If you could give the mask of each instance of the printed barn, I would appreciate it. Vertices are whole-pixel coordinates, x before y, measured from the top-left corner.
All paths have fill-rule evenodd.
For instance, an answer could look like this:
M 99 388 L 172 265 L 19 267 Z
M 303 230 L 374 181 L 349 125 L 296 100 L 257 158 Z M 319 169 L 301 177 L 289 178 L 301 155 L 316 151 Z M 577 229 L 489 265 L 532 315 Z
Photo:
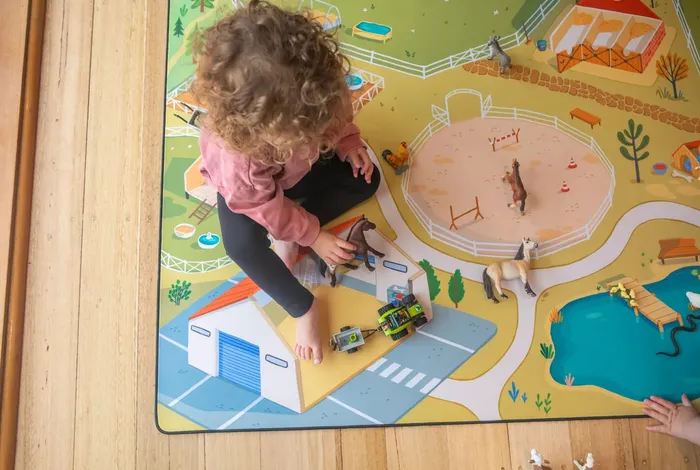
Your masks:
M 666 33 L 663 21 L 648 7 L 639 0 L 581 0 L 568 14 L 551 35 L 551 45 L 557 56 L 557 66 L 560 73 L 584 61 L 603 66 L 639 73 L 644 72 Z

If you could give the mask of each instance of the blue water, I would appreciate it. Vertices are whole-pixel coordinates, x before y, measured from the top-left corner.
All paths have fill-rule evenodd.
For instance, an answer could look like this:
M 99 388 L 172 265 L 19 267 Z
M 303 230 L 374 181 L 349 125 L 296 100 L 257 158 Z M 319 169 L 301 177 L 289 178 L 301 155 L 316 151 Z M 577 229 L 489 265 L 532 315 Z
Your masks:
M 365 31 L 369 33 L 384 35 L 388 34 L 391 30 L 391 28 L 387 26 L 374 23 L 370 22 L 362 21 L 355 26 L 359 29 Z
M 346 82 L 349 87 L 358 87 L 358 88 L 363 84 L 363 80 L 359 75 L 351 74 L 350 74 L 345 77 Z
M 674 352 L 670 337 L 671 330 L 679 323 L 666 324 L 664 333 L 659 332 L 658 327 L 641 315 L 637 318 L 622 299 L 604 292 L 570 302 L 561 311 L 564 319 L 562 323 L 552 324 L 551 331 L 555 353 L 550 372 L 555 381 L 564 384 L 566 375 L 571 373 L 574 378 L 574 386 L 595 385 L 631 399 L 640 400 L 651 395 L 657 395 L 678 402 L 682 393 L 686 393 L 693 399 L 700 397 L 700 325 L 695 332 L 678 332 L 676 338 L 681 350 L 680 356 L 674 358 L 656 355 L 658 351 Z M 677 269 L 664 280 L 644 286 L 670 307 L 681 314 L 687 327 L 686 314 L 691 313 L 685 292 L 700 292 L 700 280 L 690 272 L 699 266 Z

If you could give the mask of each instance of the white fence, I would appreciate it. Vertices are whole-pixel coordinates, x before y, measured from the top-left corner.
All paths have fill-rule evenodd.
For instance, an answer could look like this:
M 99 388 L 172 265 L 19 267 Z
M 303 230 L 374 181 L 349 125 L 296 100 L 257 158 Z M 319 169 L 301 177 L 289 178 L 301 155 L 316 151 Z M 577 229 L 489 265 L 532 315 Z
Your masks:
M 372 83 L 373 85 L 359 97 L 353 101 L 352 105 L 355 115 L 366 104 L 370 102 L 373 98 L 377 96 L 380 90 L 384 88 L 384 78 L 378 75 L 353 67 L 350 73 L 360 76 L 365 83 Z
M 205 261 L 188 261 L 173 256 L 162 250 L 161 251 L 160 263 L 162 267 L 173 271 L 185 273 L 203 273 L 213 271 L 229 265 L 233 263 L 231 259 L 227 256 L 215 260 Z
M 446 70 L 488 57 L 490 51 L 486 43 L 462 52 L 450 56 L 427 65 L 419 65 L 350 44 L 341 41 L 340 50 L 348 57 L 416 77 L 426 78 Z M 499 42 L 504 51 L 518 46 L 527 40 L 528 35 L 538 27 L 559 2 L 559 0 L 545 0 L 524 24 L 513 33 L 507 36 L 502 37 Z
M 412 160 L 427 140 L 440 130 L 451 125 L 448 104 L 449 97 L 459 94 L 469 94 L 477 96 L 480 102 L 480 114 L 482 119 L 493 118 L 505 118 L 532 122 L 552 127 L 568 135 L 590 148 L 599 158 L 611 176 L 611 185 L 605 198 L 596 212 L 586 224 L 566 234 L 541 242 L 535 252 L 535 259 L 553 254 L 579 243 L 590 239 L 594 231 L 602 221 L 612 205 L 615 182 L 614 168 L 597 142 L 591 137 L 556 117 L 522 109 L 493 106 L 491 96 L 484 97 L 479 91 L 468 89 L 457 89 L 445 95 L 445 109 L 432 105 L 432 114 L 434 118 L 414 139 L 409 146 Z M 402 193 L 407 204 L 431 238 L 476 256 L 485 256 L 501 258 L 512 258 L 517 252 L 520 244 L 475 241 L 469 239 L 433 222 L 430 218 L 418 205 L 408 191 L 412 165 L 404 175 L 402 182 Z
M 196 127 L 192 126 L 181 126 L 177 127 L 165 127 L 165 137 L 199 137 L 200 131 Z
M 673 5 L 682 27 L 683 31 L 685 35 L 688 48 L 689 49 L 697 70 L 700 75 L 700 54 L 694 41 L 692 33 L 680 4 L 680 0 L 672 0 Z M 697 1 L 699 0 L 692 0 Z

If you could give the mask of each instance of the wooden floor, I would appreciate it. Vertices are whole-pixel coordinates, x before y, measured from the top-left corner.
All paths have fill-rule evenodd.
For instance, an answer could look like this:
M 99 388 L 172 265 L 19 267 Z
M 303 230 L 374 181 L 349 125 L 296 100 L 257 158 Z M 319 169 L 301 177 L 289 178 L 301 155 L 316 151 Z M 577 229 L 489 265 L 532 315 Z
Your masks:
M 156 320 L 160 178 L 167 1 L 55 0 L 49 2 L 44 54 L 29 275 L 16 468 L 29 470 L 94 469 L 275 469 L 363 469 L 525 469 L 528 449 L 538 447 L 556 470 L 573 468 L 572 459 L 592 450 L 601 469 L 699 469 L 700 451 L 688 444 L 646 433 L 644 420 L 591 421 L 358 430 L 165 436 L 154 427 Z

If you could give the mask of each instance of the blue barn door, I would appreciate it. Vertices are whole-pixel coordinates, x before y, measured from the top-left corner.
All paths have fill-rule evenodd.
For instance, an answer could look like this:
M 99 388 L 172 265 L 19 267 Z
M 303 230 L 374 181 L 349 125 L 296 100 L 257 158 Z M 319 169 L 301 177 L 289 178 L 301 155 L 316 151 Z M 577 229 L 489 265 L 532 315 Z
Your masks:
M 260 395 L 261 391 L 260 360 L 260 352 L 258 346 L 236 337 L 219 331 L 219 376 L 244 388 Z

